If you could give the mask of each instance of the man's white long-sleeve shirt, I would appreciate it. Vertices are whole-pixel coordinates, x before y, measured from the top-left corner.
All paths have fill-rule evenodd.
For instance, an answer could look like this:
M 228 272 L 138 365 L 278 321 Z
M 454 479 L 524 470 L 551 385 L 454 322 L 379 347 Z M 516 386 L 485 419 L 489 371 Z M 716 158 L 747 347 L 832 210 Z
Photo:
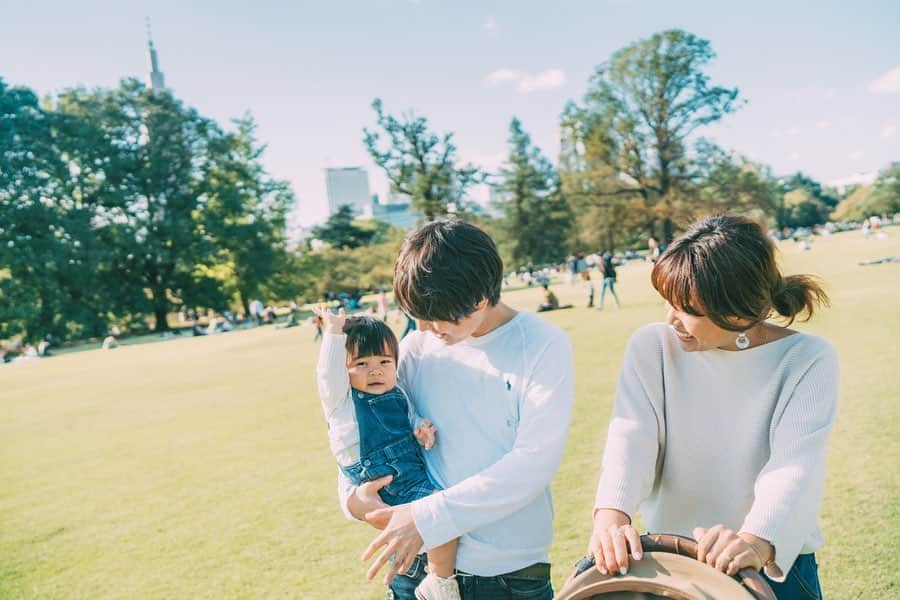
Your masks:
M 519 569 L 537 562 L 548 562 L 552 535 L 553 505 L 549 486 L 561 460 L 570 423 L 573 400 L 573 365 L 571 344 L 564 331 L 531 313 L 521 311 L 510 321 L 483 336 L 448 345 L 429 333 L 415 332 L 402 341 L 399 384 L 408 391 L 418 413 L 437 427 L 437 446 L 424 453 L 429 472 L 444 490 L 412 503 L 413 517 L 427 550 L 458 537 L 457 569 L 477 575 L 492 576 Z M 343 509 L 353 487 L 341 476 L 339 487 Z

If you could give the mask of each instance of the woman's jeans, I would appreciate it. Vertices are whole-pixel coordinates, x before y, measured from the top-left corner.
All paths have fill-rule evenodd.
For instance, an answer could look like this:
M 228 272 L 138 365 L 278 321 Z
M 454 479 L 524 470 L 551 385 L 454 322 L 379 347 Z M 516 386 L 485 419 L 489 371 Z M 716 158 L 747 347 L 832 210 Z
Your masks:
M 549 576 L 544 579 L 523 578 L 506 576 L 485 577 L 458 573 L 456 578 L 462 600 L 552 600 L 553 592 Z M 420 554 L 414 561 L 412 566 L 404 575 L 395 577 L 387 593 L 387 598 L 393 600 L 415 600 L 414 590 L 426 575 L 425 568 L 426 562 Z
M 779 600 L 819 600 L 823 597 L 818 577 L 815 555 L 810 553 L 799 555 L 783 583 L 774 582 L 763 574 L 766 580 Z

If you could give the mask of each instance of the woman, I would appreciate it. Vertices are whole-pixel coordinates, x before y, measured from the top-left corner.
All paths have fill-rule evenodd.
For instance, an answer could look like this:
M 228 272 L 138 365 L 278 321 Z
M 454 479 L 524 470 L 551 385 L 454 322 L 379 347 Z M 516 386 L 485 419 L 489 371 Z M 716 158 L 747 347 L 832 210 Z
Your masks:
M 835 350 L 822 339 L 767 322 L 775 312 L 790 324 L 799 314 L 809 318 L 817 305 L 828 304 L 827 296 L 813 278 L 804 275 L 782 276 L 775 262 L 774 246 L 757 224 L 743 217 L 721 216 L 699 221 L 663 253 L 652 270 L 652 284 L 667 302 L 667 323 L 644 326 L 632 336 L 624 358 L 595 501 L 594 526 L 589 548 L 601 573 L 627 572 L 629 556 L 639 561 L 643 549 L 630 519 L 639 505 L 650 531 L 691 535 L 699 541 L 698 559 L 731 576 L 744 566 L 763 570 L 778 598 L 821 598 L 814 553 L 824 543 L 817 522 L 824 485 L 827 439 L 836 414 L 839 364 Z

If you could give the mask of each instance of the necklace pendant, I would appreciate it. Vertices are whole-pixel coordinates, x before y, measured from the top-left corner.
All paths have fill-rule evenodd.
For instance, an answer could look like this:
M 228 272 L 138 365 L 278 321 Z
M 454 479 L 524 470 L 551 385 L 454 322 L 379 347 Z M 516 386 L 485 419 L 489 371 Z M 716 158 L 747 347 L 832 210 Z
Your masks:
M 735 343 L 738 348 L 742 350 L 747 348 L 750 344 L 750 339 L 746 336 L 746 332 L 741 332 L 737 337 Z

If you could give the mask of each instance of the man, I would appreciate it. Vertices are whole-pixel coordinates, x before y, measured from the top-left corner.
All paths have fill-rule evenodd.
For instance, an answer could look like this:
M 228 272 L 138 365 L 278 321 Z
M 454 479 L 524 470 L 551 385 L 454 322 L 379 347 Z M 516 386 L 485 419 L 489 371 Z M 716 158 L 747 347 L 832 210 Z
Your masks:
M 424 455 L 431 475 L 443 490 L 413 503 L 387 508 L 376 492 L 390 481 L 386 478 L 354 488 L 343 479 L 338 483 L 345 514 L 384 529 L 363 554 L 366 560 L 384 547 L 369 572 L 371 578 L 385 565 L 394 598 L 412 600 L 414 588 L 424 575 L 425 557 L 418 553 L 458 537 L 457 580 L 463 599 L 552 598 L 549 558 L 553 513 L 549 484 L 560 463 L 571 418 L 573 395 L 573 369 L 571 345 L 564 331 L 530 313 L 520 313 L 500 301 L 503 266 L 492 239 L 480 229 L 462 221 L 440 220 L 421 227 L 408 237 L 395 265 L 394 292 L 399 307 L 420 321 L 421 330 L 405 337 L 400 348 L 399 384 L 408 392 L 420 415 L 436 425 L 438 444 Z

